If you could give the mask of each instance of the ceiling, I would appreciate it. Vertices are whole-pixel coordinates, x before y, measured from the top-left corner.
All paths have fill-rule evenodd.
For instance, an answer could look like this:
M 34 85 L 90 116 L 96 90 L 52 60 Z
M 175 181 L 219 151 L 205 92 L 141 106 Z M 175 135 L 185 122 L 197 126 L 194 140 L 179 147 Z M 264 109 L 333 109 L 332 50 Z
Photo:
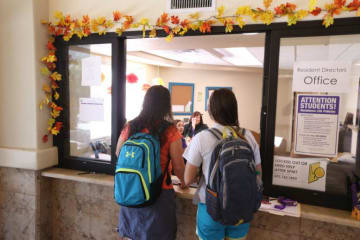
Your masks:
M 264 55 L 265 33 L 252 33 L 250 34 L 203 35 L 201 36 L 177 37 L 170 42 L 166 42 L 164 38 L 127 39 L 127 59 L 134 61 L 160 66 L 191 68 L 202 68 L 218 70 L 229 70 L 242 71 L 247 70 L 251 71 L 262 70 Z M 346 36 L 331 36 L 296 38 L 285 38 L 281 39 L 281 43 L 279 63 L 280 70 L 291 73 L 292 68 L 295 61 L 350 61 L 354 63 L 360 62 L 360 45 L 358 35 L 348 35 Z M 110 56 L 111 52 L 109 45 L 104 44 L 90 47 L 92 52 L 96 52 Z

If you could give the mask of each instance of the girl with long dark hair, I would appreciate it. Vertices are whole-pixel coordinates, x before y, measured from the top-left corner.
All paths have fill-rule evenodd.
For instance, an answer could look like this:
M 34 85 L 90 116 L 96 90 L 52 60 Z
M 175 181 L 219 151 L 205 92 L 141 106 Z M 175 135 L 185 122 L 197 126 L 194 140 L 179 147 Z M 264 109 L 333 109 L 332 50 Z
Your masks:
M 189 123 L 184 126 L 184 131 L 183 135 L 185 138 L 187 137 L 191 138 L 203 130 L 208 129 L 208 127 L 203 121 L 202 115 L 199 111 L 195 111 L 192 115 L 190 119 Z
M 172 169 L 181 182 L 181 187 L 185 186 L 183 177 L 184 171 L 184 162 L 182 156 L 183 151 L 181 139 L 181 135 L 174 124 L 171 109 L 170 92 L 164 87 L 159 85 L 149 88 L 145 96 L 142 110 L 138 116 L 126 124 L 119 138 L 117 146 L 116 153 L 118 155 L 123 144 L 129 137 L 136 133 L 142 132 L 146 132 L 159 137 L 160 141 L 160 163 L 164 177 L 165 176 L 171 177 Z M 175 195 L 171 181 L 167 181 L 168 177 L 165 177 L 162 186 L 162 192 L 154 204 L 147 207 L 135 208 L 121 207 L 120 212 L 118 229 L 120 236 L 129 238 L 133 240 L 148 240 L 152 239 L 167 240 L 175 239 L 176 235 L 176 228 Z M 171 160 L 166 174 L 164 173 L 168 160 Z
M 240 239 L 245 239 L 248 232 L 250 223 L 245 223 L 235 226 L 226 226 L 214 221 L 207 212 L 206 207 L 205 192 L 208 176 L 208 169 L 212 153 L 219 141 L 214 137 L 210 131 L 202 131 L 193 138 L 186 150 L 183 156 L 187 161 L 185 172 L 185 184 L 190 184 L 195 180 L 201 164 L 204 177 L 200 184 L 197 198 L 199 199 L 197 215 L 197 234 L 201 240 Z M 226 131 L 230 134 L 231 128 L 237 132 L 239 136 L 244 137 L 251 147 L 254 153 L 254 157 L 256 164 L 256 170 L 261 176 L 261 160 L 258 145 L 251 131 L 247 130 L 243 131 L 239 126 L 237 101 L 233 92 L 228 89 L 220 89 L 213 92 L 210 98 L 208 107 L 210 116 L 215 122 L 215 128 L 221 132 Z

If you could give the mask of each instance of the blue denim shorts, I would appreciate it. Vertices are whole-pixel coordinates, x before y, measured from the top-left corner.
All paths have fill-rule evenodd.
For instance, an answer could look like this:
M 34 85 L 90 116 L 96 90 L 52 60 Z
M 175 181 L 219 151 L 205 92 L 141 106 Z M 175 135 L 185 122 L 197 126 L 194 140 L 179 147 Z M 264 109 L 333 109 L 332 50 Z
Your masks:
M 237 226 L 225 225 L 220 224 L 222 223 L 215 222 L 207 212 L 205 204 L 199 202 L 197 213 L 197 234 L 201 240 L 223 240 L 224 238 L 237 239 L 245 237 L 249 231 L 250 223 L 244 223 Z

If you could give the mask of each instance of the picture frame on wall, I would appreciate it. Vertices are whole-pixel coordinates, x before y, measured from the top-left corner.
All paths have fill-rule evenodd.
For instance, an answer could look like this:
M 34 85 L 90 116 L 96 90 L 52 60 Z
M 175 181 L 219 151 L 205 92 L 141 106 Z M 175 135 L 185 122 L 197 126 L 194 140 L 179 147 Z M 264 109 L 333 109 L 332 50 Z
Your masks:
M 194 99 L 194 84 L 192 83 L 187 83 L 169 82 L 169 89 L 171 97 L 172 109 L 173 115 L 192 115 L 193 111 Z
M 232 87 L 206 87 L 205 92 L 205 111 L 208 111 L 208 100 L 213 92 L 218 89 L 225 88 L 231 90 L 232 90 Z

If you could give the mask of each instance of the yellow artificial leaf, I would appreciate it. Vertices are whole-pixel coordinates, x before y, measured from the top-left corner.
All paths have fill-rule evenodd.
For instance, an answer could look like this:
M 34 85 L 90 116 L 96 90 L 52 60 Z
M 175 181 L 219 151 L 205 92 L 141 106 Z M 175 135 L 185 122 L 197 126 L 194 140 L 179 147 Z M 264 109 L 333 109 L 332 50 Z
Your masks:
M 194 31 L 198 30 L 200 26 L 198 22 L 198 24 L 194 23 L 192 23 L 191 25 L 190 23 L 190 28 Z
M 186 28 L 183 28 L 181 32 L 179 32 L 179 35 L 182 36 L 188 31 L 188 28 L 184 27 Z
M 56 56 L 54 55 L 49 55 L 47 58 L 47 62 L 52 63 L 52 62 L 56 62 L 57 60 Z
M 132 25 L 131 23 L 131 28 L 137 28 L 141 25 L 138 23 L 133 23 Z
M 41 111 L 43 109 L 43 105 L 46 104 L 46 100 L 45 99 L 41 101 L 39 105 Z
M 317 0 L 309 0 L 309 11 L 311 11 L 315 10 L 317 2 Z
M 252 11 L 250 6 L 241 6 L 243 7 L 239 7 L 236 12 L 236 14 L 237 16 L 242 15 L 251 15 Z
M 62 75 L 57 72 L 53 72 L 50 77 L 54 80 L 56 81 L 60 81 L 62 79 Z
M 244 28 L 243 27 L 245 24 L 245 22 L 244 22 L 242 17 L 237 17 L 236 20 L 237 23 L 240 28 Z
M 54 110 L 51 112 L 51 116 L 54 118 L 56 118 L 60 115 L 60 111 Z
M 265 9 L 268 9 L 270 6 L 272 2 L 272 0 L 263 0 L 263 2 Z
M 327 28 L 333 24 L 334 23 L 334 19 L 332 15 L 331 17 L 331 14 L 326 14 L 323 20 L 323 25 Z
M 225 18 L 219 18 L 217 19 L 220 23 L 225 24 Z
M 60 132 L 59 131 L 58 129 L 54 127 L 54 128 L 51 129 L 51 134 L 56 135 Z
M 157 33 L 155 28 L 154 28 L 150 31 L 149 36 L 151 38 L 153 38 L 157 36 Z
M 300 10 L 296 12 L 296 16 L 298 20 L 300 20 L 307 16 L 308 15 L 308 11 L 304 10 Z
M 199 19 L 199 12 L 195 12 L 197 13 L 191 14 L 189 16 L 190 18 L 195 19 L 197 19 L 195 20 Z
M 225 27 L 226 25 L 225 31 L 226 33 L 231 32 L 232 32 L 233 28 L 233 22 L 231 18 L 226 18 L 225 21 Z
M 360 7 L 357 11 L 356 15 L 359 16 L 360 16 Z
M 49 85 L 45 84 L 43 86 L 43 91 L 47 93 L 51 93 L 51 89 Z
M 178 34 L 180 32 L 181 28 L 177 26 L 178 27 L 174 27 L 172 30 L 172 31 L 174 34 Z
M 60 96 L 58 92 L 55 92 L 54 96 L 55 100 L 58 100 Z
M 296 14 L 289 14 L 288 17 L 288 26 L 295 25 L 296 24 L 298 19 L 297 18 Z
M 100 25 L 104 25 L 106 22 L 106 18 L 104 17 L 98 17 L 97 19 L 97 23 Z
M 274 13 L 271 11 L 264 11 L 266 12 L 262 12 L 260 15 L 260 18 L 263 23 L 267 25 L 271 24 L 274 18 Z
M 44 20 L 39 21 L 42 23 L 40 24 L 48 24 L 48 21 Z
M 63 13 L 60 11 L 55 11 L 54 16 L 54 18 L 59 19 L 60 19 L 64 18 Z
M 105 24 L 105 27 L 107 28 L 111 28 L 115 25 L 114 24 L 112 20 L 107 20 Z
M 41 67 L 41 73 L 46 76 L 49 76 L 51 72 L 49 70 L 47 67 L 43 67 L 42 69 Z
M 149 19 L 145 18 L 141 18 L 140 23 L 140 25 L 149 25 Z
M 121 36 L 123 32 L 123 29 L 121 28 L 116 28 L 115 32 L 119 35 L 117 36 Z
M 55 119 L 53 118 L 49 118 L 48 121 L 48 126 L 51 127 L 52 127 L 55 122 Z
M 172 41 L 173 37 L 174 37 L 173 33 L 171 33 L 164 39 L 168 42 Z
M 101 37 L 101 35 L 106 35 L 106 30 L 101 30 L 103 31 L 99 31 L 98 33 Z
M 217 8 L 217 17 L 219 17 L 223 16 L 224 12 L 225 9 L 223 5 L 221 7 Z

